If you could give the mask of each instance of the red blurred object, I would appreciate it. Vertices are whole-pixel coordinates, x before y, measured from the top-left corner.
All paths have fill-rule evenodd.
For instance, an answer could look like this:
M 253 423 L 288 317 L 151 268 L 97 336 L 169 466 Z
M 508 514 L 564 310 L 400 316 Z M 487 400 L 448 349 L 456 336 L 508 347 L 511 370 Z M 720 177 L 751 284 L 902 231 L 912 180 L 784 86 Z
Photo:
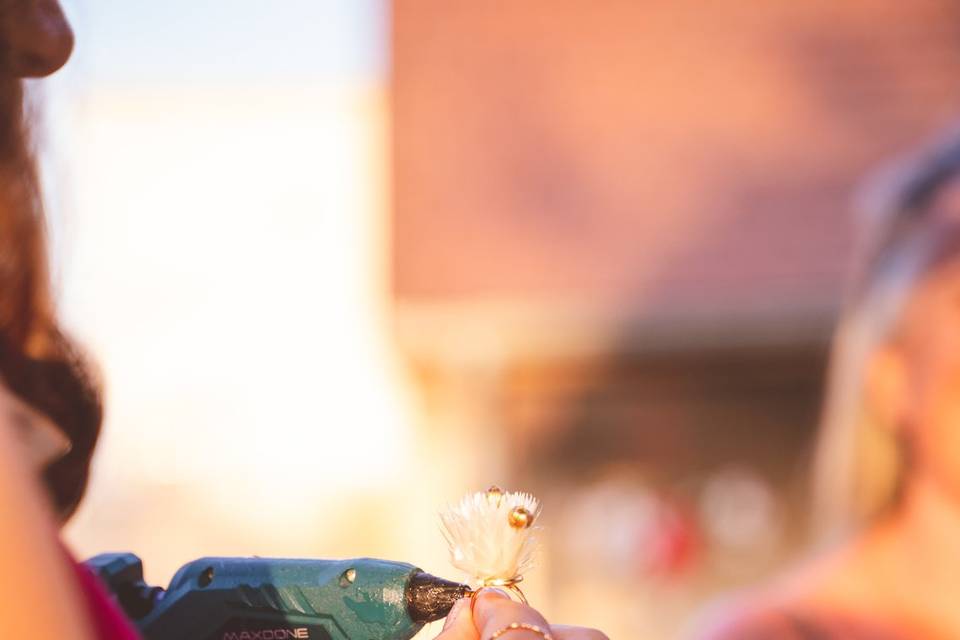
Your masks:
M 98 640 L 140 640 L 141 637 L 107 593 L 97 577 L 92 574 L 86 566 L 80 563 L 73 563 L 79 585 L 94 632 L 94 637 Z
M 655 517 L 648 528 L 642 532 L 637 542 L 642 572 L 645 576 L 665 579 L 679 578 L 694 568 L 701 555 L 703 537 L 698 523 L 691 510 L 665 499 L 660 504 Z

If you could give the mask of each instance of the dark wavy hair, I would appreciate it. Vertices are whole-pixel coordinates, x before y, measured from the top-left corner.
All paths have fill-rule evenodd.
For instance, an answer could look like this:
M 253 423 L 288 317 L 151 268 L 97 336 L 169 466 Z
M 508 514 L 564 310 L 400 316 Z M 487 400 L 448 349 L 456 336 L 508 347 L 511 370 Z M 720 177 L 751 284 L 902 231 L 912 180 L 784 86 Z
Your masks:
M 50 465 L 44 472 L 44 479 L 55 506 L 63 518 L 69 517 L 77 507 L 86 489 L 92 455 L 98 438 L 102 419 L 102 405 L 99 384 L 79 349 L 66 337 L 57 323 L 50 287 L 43 207 L 30 133 L 31 117 L 26 107 L 22 83 L 14 79 L 2 79 L 0 83 L 0 376 L 7 387 L 28 404 L 52 419 L 71 441 L 69 454 Z

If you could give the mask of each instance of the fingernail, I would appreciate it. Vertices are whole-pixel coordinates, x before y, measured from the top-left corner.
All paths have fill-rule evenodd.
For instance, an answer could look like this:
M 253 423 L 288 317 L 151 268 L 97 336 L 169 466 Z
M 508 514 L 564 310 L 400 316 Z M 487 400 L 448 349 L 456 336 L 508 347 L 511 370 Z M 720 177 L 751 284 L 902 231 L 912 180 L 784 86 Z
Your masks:
M 480 595 L 487 594 L 495 595 L 506 599 L 510 599 L 510 596 L 504 591 L 498 588 L 490 587 L 484 587 Z

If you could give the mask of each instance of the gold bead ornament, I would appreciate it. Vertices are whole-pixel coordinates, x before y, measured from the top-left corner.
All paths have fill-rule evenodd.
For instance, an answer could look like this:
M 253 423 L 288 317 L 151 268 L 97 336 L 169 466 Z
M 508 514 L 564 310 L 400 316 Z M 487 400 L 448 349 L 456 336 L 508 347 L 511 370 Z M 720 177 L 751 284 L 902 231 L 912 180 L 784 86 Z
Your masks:
M 534 515 L 528 510 L 522 506 L 518 506 L 511 510 L 508 516 L 508 522 L 513 529 L 526 529 L 533 525 Z

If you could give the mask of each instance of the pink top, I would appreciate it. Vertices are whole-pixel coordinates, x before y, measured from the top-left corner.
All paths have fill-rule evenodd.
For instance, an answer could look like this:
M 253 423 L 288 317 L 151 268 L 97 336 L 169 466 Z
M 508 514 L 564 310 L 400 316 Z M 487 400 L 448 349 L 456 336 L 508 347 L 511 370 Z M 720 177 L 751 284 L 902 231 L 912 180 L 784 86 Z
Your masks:
M 76 571 L 77 577 L 94 630 L 96 640 L 140 640 L 141 636 L 119 608 L 113 599 L 107 592 L 100 580 L 84 565 L 71 561 Z

